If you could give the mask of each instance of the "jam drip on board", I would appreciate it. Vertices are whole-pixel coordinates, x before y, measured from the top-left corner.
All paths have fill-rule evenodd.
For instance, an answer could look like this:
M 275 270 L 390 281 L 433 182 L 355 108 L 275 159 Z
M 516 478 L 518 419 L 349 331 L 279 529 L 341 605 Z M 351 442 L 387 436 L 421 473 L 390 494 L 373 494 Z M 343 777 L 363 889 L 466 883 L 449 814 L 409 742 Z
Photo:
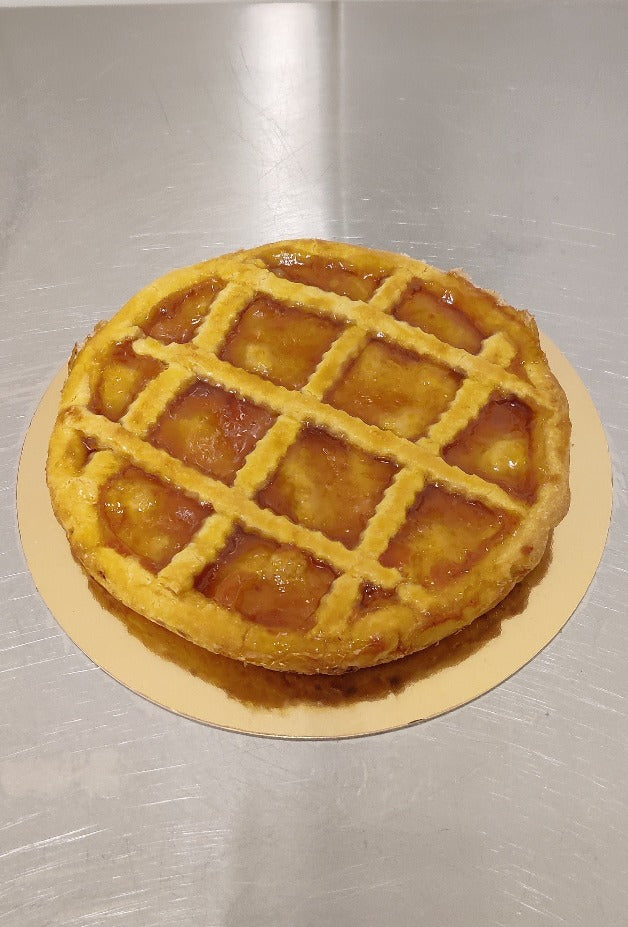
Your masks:
M 198 577 L 195 584 L 197 590 L 226 608 L 235 610 L 253 622 L 272 628 L 306 631 L 312 628 L 315 622 L 315 613 L 323 596 L 329 589 L 336 575 L 330 568 L 296 547 L 279 544 L 271 540 L 238 529 L 216 562 L 208 566 Z

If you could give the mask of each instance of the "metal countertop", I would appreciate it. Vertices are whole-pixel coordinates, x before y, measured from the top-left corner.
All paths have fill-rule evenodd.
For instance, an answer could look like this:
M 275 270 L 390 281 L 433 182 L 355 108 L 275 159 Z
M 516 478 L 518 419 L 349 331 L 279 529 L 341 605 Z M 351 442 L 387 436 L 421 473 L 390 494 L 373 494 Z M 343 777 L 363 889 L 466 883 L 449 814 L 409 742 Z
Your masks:
M 12 927 L 136 927 L 414 924 L 621 927 L 628 925 L 627 778 L 627 458 L 626 199 L 628 5 L 609 3 L 448 2 L 175 6 L 0 10 L 0 265 L 2 424 L 1 456 L 2 618 L 0 626 L 0 924 Z M 14 501 L 17 461 L 28 423 L 45 388 L 77 342 L 142 286 L 167 270 L 240 247 L 302 235 L 336 238 L 409 253 L 442 267 L 462 267 L 477 281 L 531 312 L 584 378 L 605 424 L 615 469 L 615 513 L 603 562 L 585 599 L 559 637 L 516 676 L 473 703 L 428 723 L 391 734 L 341 742 L 286 742 L 229 734 L 178 717 L 137 697 L 100 671 L 68 640 L 37 594 L 20 549 Z

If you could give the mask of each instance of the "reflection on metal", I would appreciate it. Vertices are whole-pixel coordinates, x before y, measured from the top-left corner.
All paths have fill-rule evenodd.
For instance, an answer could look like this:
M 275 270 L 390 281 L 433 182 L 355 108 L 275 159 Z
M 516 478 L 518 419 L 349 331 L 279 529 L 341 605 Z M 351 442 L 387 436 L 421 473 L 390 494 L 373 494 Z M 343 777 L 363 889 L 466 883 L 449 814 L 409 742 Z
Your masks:
M 239 168 L 243 171 L 241 188 L 253 186 L 257 193 L 248 206 L 256 211 L 255 226 L 268 229 L 267 239 L 290 237 L 338 237 L 330 218 L 336 211 L 337 144 L 341 133 L 329 130 L 338 118 L 338 34 L 339 13 L 337 4 L 262 4 L 246 6 L 241 9 L 230 51 L 231 62 L 237 84 L 234 115 L 235 129 L 246 145 Z

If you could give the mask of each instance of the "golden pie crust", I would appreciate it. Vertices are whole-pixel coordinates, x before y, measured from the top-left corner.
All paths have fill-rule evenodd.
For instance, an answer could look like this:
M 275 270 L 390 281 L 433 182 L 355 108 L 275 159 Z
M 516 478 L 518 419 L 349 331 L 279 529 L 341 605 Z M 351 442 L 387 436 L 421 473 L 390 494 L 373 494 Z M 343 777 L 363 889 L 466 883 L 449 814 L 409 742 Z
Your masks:
M 569 417 L 566 397 L 548 367 L 532 317 L 473 285 L 461 272 L 444 272 L 402 255 L 317 240 L 297 240 L 239 252 L 169 273 L 143 290 L 74 352 L 49 448 L 47 478 L 55 514 L 66 531 L 74 557 L 97 583 L 124 605 L 210 651 L 275 670 L 330 674 L 390 661 L 426 647 L 464 627 L 498 603 L 541 559 L 551 532 L 569 509 Z

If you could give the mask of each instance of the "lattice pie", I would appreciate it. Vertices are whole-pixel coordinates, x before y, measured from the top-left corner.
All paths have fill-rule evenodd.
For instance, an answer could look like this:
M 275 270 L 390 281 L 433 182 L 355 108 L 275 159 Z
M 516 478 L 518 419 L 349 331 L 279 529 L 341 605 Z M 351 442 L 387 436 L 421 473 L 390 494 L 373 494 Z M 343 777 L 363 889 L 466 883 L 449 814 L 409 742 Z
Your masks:
M 74 557 L 97 582 L 126 606 L 211 651 L 278 670 L 332 673 L 389 661 L 432 644 L 464 626 L 499 602 L 540 561 L 551 531 L 567 511 L 570 426 L 566 398 L 547 366 L 533 319 L 473 285 L 459 272 L 445 273 L 403 256 L 321 241 L 291 241 L 237 253 L 168 274 L 138 294 L 73 356 L 50 446 L 47 472 L 55 513 L 67 533 Z

